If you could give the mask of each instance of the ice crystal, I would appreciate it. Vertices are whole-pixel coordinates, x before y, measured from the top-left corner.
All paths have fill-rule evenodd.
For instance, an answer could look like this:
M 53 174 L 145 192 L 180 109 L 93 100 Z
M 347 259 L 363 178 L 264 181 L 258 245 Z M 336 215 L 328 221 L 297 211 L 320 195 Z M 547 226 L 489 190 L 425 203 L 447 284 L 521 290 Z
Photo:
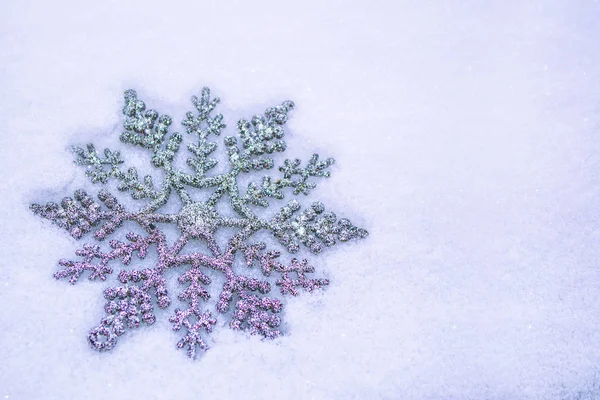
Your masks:
M 89 332 L 88 341 L 95 350 L 104 351 L 112 349 L 126 330 L 156 322 L 155 306 L 161 309 L 169 307 L 171 300 L 165 279 L 166 270 L 182 268 L 178 281 L 183 288 L 178 298 L 185 306 L 175 309 L 169 320 L 175 331 L 185 330 L 177 348 L 186 348 L 189 356 L 195 358 L 198 349 L 207 350 L 206 334 L 211 332 L 217 321 L 212 312 L 202 307 L 209 299 L 210 274 L 221 273 L 225 281 L 215 306 L 217 314 L 227 314 L 231 310 L 229 327 L 273 339 L 282 333 L 278 330 L 283 303 L 271 291 L 272 285 L 266 278 L 277 275 L 275 282 L 281 295 L 298 295 L 302 289 L 309 292 L 329 284 L 327 279 L 308 278 L 315 270 L 307 261 L 294 258 L 287 264 L 280 261 L 280 251 L 268 250 L 266 243 L 250 240 L 259 231 L 268 231 L 291 253 L 297 253 L 302 244 L 315 254 L 337 243 L 368 236 L 366 230 L 356 227 L 346 218 L 339 219 L 318 201 L 302 211 L 299 201 L 291 200 L 270 218 L 260 218 L 251 207 L 268 207 L 270 200 L 284 200 L 286 188 L 291 188 L 292 195 L 307 195 L 315 187 L 314 178 L 328 178 L 333 159 L 320 160 L 315 153 L 304 167 L 299 159 L 285 160 L 277 177 L 263 176 L 261 182 L 250 182 L 244 192 L 238 187 L 238 176 L 274 168 L 274 161 L 270 154 L 285 151 L 284 127 L 294 103 L 287 101 L 247 120 L 238 121 L 236 135 L 223 138 L 229 165 L 220 173 L 209 173 L 218 163 L 211 155 L 217 148 L 214 138 L 226 127 L 221 114 L 211 116 L 220 98 L 210 98 L 210 90 L 204 87 L 200 97 L 192 97 L 195 112 L 188 112 L 182 123 L 187 133 L 196 137 L 197 141 L 186 146 L 191 154 L 187 161 L 190 171 L 179 170 L 173 163 L 183 141 L 183 134 L 169 132 L 171 118 L 147 107 L 132 89 L 125 92 L 123 132 L 120 136 L 122 142 L 141 147 L 150 152 L 152 165 L 164 172 L 162 182 L 158 188 L 149 174 L 141 178 L 134 167 L 124 170 L 121 153 L 105 149 L 102 156 L 91 143 L 85 148 L 73 148 L 77 165 L 86 167 L 86 174 L 93 183 L 105 184 L 112 179 L 118 181 L 118 189 L 145 203 L 138 211 L 129 211 L 106 189 L 99 190 L 97 202 L 82 189 L 58 203 L 31 204 L 32 211 L 68 231 L 77 240 L 93 231 L 93 238 L 101 242 L 128 221 L 136 222 L 146 234 L 126 233 L 127 241 L 111 240 L 108 249 L 102 250 L 98 244 L 86 244 L 76 252 L 77 260 L 59 260 L 61 269 L 53 275 L 58 279 L 67 279 L 73 285 L 87 272 L 88 279 L 104 281 L 113 271 L 111 261 L 118 260 L 127 267 L 135 255 L 143 260 L 151 247 L 156 249 L 157 261 L 146 268 L 121 270 L 117 277 L 120 284 L 104 290 L 106 316 Z M 235 255 L 240 253 L 247 267 L 259 266 L 265 281 L 245 275 L 243 266 L 236 265 Z M 174 193 L 179 199 L 182 208 L 175 214 L 158 212 Z M 163 231 L 159 228 L 161 224 L 174 224 L 179 230 L 179 238 L 169 245 Z M 215 233 L 222 227 L 236 228 L 225 246 L 218 246 Z M 221 215 L 215 206 L 223 196 L 228 199 L 235 218 Z M 209 250 L 205 253 L 184 250 L 191 241 L 202 241 Z

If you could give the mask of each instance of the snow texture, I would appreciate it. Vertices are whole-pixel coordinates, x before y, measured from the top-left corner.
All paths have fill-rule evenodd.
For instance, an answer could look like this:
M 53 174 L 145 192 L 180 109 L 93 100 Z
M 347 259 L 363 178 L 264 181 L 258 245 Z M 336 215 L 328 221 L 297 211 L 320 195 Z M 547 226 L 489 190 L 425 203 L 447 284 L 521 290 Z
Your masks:
M 592 1 L 358 1 L 245 2 L 205 1 L 135 2 L 7 1 L 0 3 L 0 83 L 1 169 L 0 224 L 4 251 L 0 273 L 0 398 L 13 399 L 167 399 L 229 398 L 350 399 L 600 399 L 600 245 L 600 100 L 599 3 Z M 27 205 L 66 196 L 90 184 L 66 152 L 70 146 L 94 142 L 99 149 L 108 148 L 119 133 L 121 93 L 135 87 L 153 107 L 181 121 L 190 98 L 205 85 L 225 100 L 220 111 L 230 126 L 290 97 L 297 105 L 288 124 L 288 144 L 298 158 L 307 160 L 313 152 L 335 156 L 331 179 L 310 193 L 370 232 L 368 240 L 334 248 L 318 256 L 319 269 L 331 282 L 327 290 L 289 300 L 285 312 L 285 336 L 267 342 L 215 324 L 212 348 L 195 363 L 172 348 L 181 334 L 171 331 L 166 314 L 142 332 L 121 337 L 117 352 L 99 353 L 90 349 L 85 337 L 103 305 L 96 282 L 83 281 L 73 287 L 52 279 L 56 260 L 72 256 L 81 244 L 33 215 Z M 131 162 L 140 170 L 147 160 L 142 149 Z

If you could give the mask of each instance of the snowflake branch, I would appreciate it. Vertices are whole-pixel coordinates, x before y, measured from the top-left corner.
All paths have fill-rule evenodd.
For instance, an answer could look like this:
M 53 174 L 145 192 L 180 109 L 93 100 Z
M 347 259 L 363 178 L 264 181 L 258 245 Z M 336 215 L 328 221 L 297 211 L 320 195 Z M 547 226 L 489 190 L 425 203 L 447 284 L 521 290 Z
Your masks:
M 226 126 L 222 121 L 223 117 L 220 113 L 211 119 L 210 114 L 221 100 L 217 97 L 210 100 L 210 89 L 204 86 L 200 99 L 195 96 L 192 97 L 192 102 L 197 110 L 198 115 L 188 112 L 185 119 L 182 123 L 186 128 L 187 133 L 196 133 L 198 137 L 198 143 L 188 145 L 188 150 L 195 156 L 188 158 L 187 163 L 195 172 L 194 176 L 190 179 L 194 180 L 201 179 L 207 171 L 211 169 L 217 164 L 217 160 L 208 157 L 217 147 L 216 143 L 206 141 L 207 137 L 212 134 L 218 136 Z
M 172 188 L 172 184 L 169 180 L 165 181 L 161 190 L 158 196 L 149 204 L 140 210 L 139 214 L 146 213 L 152 213 L 156 211 L 161 207 L 166 204 L 170 196 Z
M 264 276 L 269 276 L 273 270 L 280 271 L 284 268 L 277 260 L 280 255 L 280 251 L 274 251 L 262 252 L 266 248 L 266 244 L 262 242 L 243 246 L 242 251 L 248 267 L 252 267 L 255 261 L 258 261 L 258 263 Z
M 155 322 L 156 318 L 153 312 L 152 297 L 152 291 L 156 298 L 158 307 L 162 309 L 167 308 L 170 302 L 164 279 L 161 274 L 152 269 L 146 269 L 139 271 L 121 271 L 118 278 L 125 286 L 109 287 L 103 292 L 106 299 L 105 310 L 108 315 L 102 319 L 99 325 L 92 329 L 88 335 L 88 341 L 91 347 L 99 351 L 108 351 L 116 345 L 118 337 L 124 334 L 127 328 L 132 329 L 138 328 L 141 322 L 151 325 Z M 128 281 L 136 284 L 126 285 Z
M 90 231 L 105 214 L 100 210 L 100 206 L 83 190 L 76 190 L 74 196 L 75 200 L 69 197 L 65 197 L 62 201 L 60 206 L 53 202 L 49 202 L 44 206 L 34 203 L 29 208 L 36 214 L 50 221 L 69 232 L 72 237 L 78 239 Z
M 212 326 L 216 324 L 216 320 L 209 311 L 204 312 L 200 309 L 199 300 L 207 301 L 210 297 L 208 291 L 202 286 L 211 284 L 210 278 L 201 271 L 198 263 L 193 263 L 192 268 L 178 278 L 178 282 L 181 284 L 189 283 L 186 289 L 178 296 L 179 300 L 188 302 L 189 306 L 186 310 L 175 309 L 174 315 L 168 319 L 173 325 L 173 330 L 178 331 L 185 327 L 187 331 L 185 335 L 177 344 L 178 348 L 188 347 L 187 355 L 194 360 L 197 348 L 204 350 L 208 349 L 208 346 L 200 336 L 200 332 L 203 328 L 209 334 L 212 330 Z
M 355 227 L 346 217 L 339 220 L 333 212 L 324 212 L 325 208 L 322 203 L 316 202 L 293 219 L 292 215 L 300 209 L 300 205 L 296 200 L 292 200 L 278 212 L 269 223 L 269 227 L 279 242 L 286 246 L 289 252 L 294 253 L 298 251 L 300 242 L 314 253 L 319 253 L 326 247 L 334 246 L 339 241 L 344 242 L 358 238 L 364 238 L 369 235 L 365 229 Z
M 61 202 L 60 206 L 53 202 L 49 202 L 44 206 L 37 204 L 33 204 L 29 207 L 34 213 L 50 221 L 69 232 L 72 237 L 79 239 L 90 231 L 102 220 L 108 220 L 98 229 L 94 235 L 96 239 L 100 240 L 113 232 L 126 220 L 134 218 L 133 214 L 127 213 L 112 194 L 102 188 L 98 195 L 99 200 L 108 208 L 108 211 L 102 211 L 99 204 L 93 201 L 91 197 L 83 190 L 76 190 L 74 196 L 75 200 L 69 197 L 65 197 Z
M 274 152 L 283 152 L 286 148 L 286 143 L 282 139 L 284 135 L 283 125 L 287 122 L 288 114 L 294 107 L 294 103 L 290 101 L 285 101 L 279 106 L 268 108 L 263 115 L 257 115 L 252 118 L 250 122 L 243 119 L 238 122 L 238 137 L 241 139 L 242 149 L 239 148 L 236 137 L 229 136 L 225 138 L 225 145 L 229 158 L 230 165 L 234 171 L 247 172 L 254 170 L 269 169 L 273 167 L 273 160 L 270 156 L 262 157 L 265 153 L 270 154 Z
M 286 266 L 277 261 L 280 255 L 279 251 L 271 251 L 265 252 L 266 244 L 262 242 L 259 242 L 254 244 L 245 246 L 242 250 L 247 266 L 251 268 L 257 260 L 261 268 L 263 275 L 268 276 L 274 271 L 283 275 L 276 281 L 276 285 L 281 287 L 280 291 L 282 295 L 291 294 L 296 297 L 299 294 L 296 288 L 301 288 L 309 292 L 329 284 L 328 279 L 308 279 L 305 274 L 314 273 L 314 268 L 308 265 L 308 261 L 304 258 L 301 262 L 297 258 L 292 258 L 290 266 Z M 292 280 L 291 274 L 296 274 L 297 278 Z
M 280 313 L 283 307 L 282 303 L 278 299 L 274 299 L 267 297 L 260 297 L 256 295 L 252 295 L 245 291 L 241 291 L 236 306 L 230 327 L 235 330 L 243 330 L 247 331 L 252 335 L 260 335 L 267 339 L 274 339 L 282 333 L 276 329 L 281 323 L 280 317 L 274 314 Z
M 296 297 L 299 293 L 296 288 L 301 288 L 309 292 L 311 292 L 318 288 L 321 288 L 329 284 L 329 280 L 325 279 L 308 279 L 306 276 L 307 273 L 314 273 L 314 268 L 308 265 L 308 261 L 305 259 L 299 262 L 296 258 L 292 258 L 290 266 L 280 266 L 277 271 L 282 274 L 282 277 L 276 281 L 276 285 L 280 287 L 280 292 L 284 295 L 288 293 Z M 296 279 L 292 279 L 290 275 L 291 273 L 295 273 L 297 277 Z
M 141 260 L 146 256 L 148 247 L 153 243 L 162 244 L 165 238 L 160 232 L 156 231 L 147 237 L 143 237 L 131 232 L 125 236 L 132 243 L 127 243 L 115 240 L 110 240 L 110 246 L 113 250 L 106 253 L 101 252 L 99 245 L 84 245 L 84 248 L 76 251 L 77 256 L 83 257 L 83 261 L 75 261 L 63 259 L 59 261 L 59 265 L 65 268 L 56 272 L 53 276 L 57 279 L 69 278 L 69 283 L 74 284 L 78 281 L 84 271 L 90 271 L 89 280 L 93 281 L 98 280 L 105 281 L 107 274 L 111 274 L 114 271 L 107 265 L 110 261 L 121 258 L 124 265 L 129 265 L 134 252 L 138 252 L 138 256 Z M 94 263 L 94 259 L 100 259 L 99 263 Z
M 334 163 L 333 159 L 329 158 L 324 161 L 318 161 L 318 155 L 314 154 L 305 168 L 300 168 L 301 160 L 297 159 L 293 161 L 285 160 L 283 166 L 279 168 L 283 176 L 274 181 L 268 176 L 264 176 L 260 188 L 253 182 L 249 183 L 246 193 L 242 198 L 244 202 L 258 206 L 267 207 L 270 203 L 265 199 L 269 197 L 279 199 L 284 199 L 284 194 L 282 189 L 289 187 L 293 188 L 293 195 L 301 194 L 308 195 L 310 191 L 317 186 L 314 182 L 309 181 L 309 177 L 320 177 L 329 178 L 330 172 L 325 170 Z M 299 179 L 292 179 L 297 175 Z
M 192 264 L 196 263 L 214 269 L 219 270 L 219 259 L 207 256 L 204 253 L 190 253 L 176 256 L 172 258 L 171 263 L 173 265 Z
M 132 167 L 128 169 L 126 173 L 120 170 L 118 166 L 124 162 L 117 151 L 113 152 L 108 149 L 104 149 L 105 158 L 100 157 L 93 144 L 87 144 L 87 151 L 78 147 L 73 147 L 72 150 L 78 157 L 75 161 L 76 165 L 89 167 L 85 175 L 91 178 L 92 183 L 106 183 L 110 177 L 117 178 L 120 182 L 118 189 L 121 191 L 131 191 L 131 195 L 133 199 L 149 198 L 153 199 L 157 197 L 158 193 L 154 188 L 154 184 L 150 175 L 145 175 L 141 183 L 136 168 Z M 104 169 L 104 165 L 110 165 L 109 171 Z
M 120 136 L 122 142 L 140 146 L 150 150 L 157 156 L 172 121 L 168 115 L 159 116 L 158 112 L 152 109 L 146 110 L 146 106 L 144 102 L 137 98 L 137 93 L 133 90 L 127 90 L 124 95 L 125 105 L 123 109 L 123 113 L 126 117 L 123 126 L 125 130 Z M 177 137 L 172 136 L 170 142 L 171 150 L 174 146 L 178 146 L 177 141 Z

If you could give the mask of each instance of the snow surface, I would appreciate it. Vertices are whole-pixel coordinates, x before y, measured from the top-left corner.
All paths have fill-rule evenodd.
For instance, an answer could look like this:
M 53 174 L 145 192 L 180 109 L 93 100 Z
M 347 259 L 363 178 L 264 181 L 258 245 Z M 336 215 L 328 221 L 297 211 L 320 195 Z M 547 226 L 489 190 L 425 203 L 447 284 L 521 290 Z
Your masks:
M 3 252 L 0 277 L 0 399 L 546 399 L 600 399 L 600 173 L 600 27 L 600 4 L 592 1 L 295 1 L 169 1 L 165 2 L 5 0 L 0 3 L 0 161 L 1 173 L 0 224 Z M 116 143 L 123 90 L 133 87 L 150 106 L 173 115 L 178 122 L 204 84 L 223 100 L 219 110 L 232 128 L 237 118 L 246 117 L 289 98 L 297 103 L 290 125 L 287 156 L 306 158 L 314 151 L 337 158 L 332 177 L 310 195 L 371 232 L 367 240 L 336 248 L 310 260 L 333 284 L 323 293 L 287 301 L 286 337 L 267 343 L 221 327 L 212 335 L 210 351 L 194 362 L 174 347 L 179 335 L 170 331 L 167 312 L 159 313 L 156 325 L 126 333 L 112 353 L 100 354 L 87 347 L 86 334 L 103 316 L 101 291 L 109 284 L 84 281 L 74 287 L 52 279 L 59 258 L 71 257 L 80 244 L 30 213 L 28 203 L 58 200 L 80 186 L 97 193 L 65 149 L 93 141 L 101 148 Z

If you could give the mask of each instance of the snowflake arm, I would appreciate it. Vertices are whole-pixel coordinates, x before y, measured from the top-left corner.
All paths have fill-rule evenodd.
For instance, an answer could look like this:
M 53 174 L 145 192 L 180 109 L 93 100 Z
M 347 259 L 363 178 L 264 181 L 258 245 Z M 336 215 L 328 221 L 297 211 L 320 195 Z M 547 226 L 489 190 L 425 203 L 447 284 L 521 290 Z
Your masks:
M 52 222 L 62 228 L 68 231 L 70 235 L 76 239 L 80 238 L 90 231 L 102 220 L 108 220 L 96 231 L 94 236 L 98 239 L 102 239 L 116 230 L 125 220 L 134 218 L 132 214 L 127 213 L 121 205 L 112 194 L 105 190 L 101 190 L 98 195 L 99 200 L 109 209 L 104 211 L 100 207 L 84 190 L 77 190 L 74 195 L 75 200 L 69 197 L 65 197 L 61 202 L 60 206 L 53 202 L 49 202 L 44 206 L 37 204 L 33 204 L 29 207 L 33 212 Z
M 211 135 L 219 136 L 221 132 L 226 126 L 223 122 L 223 117 L 220 113 L 214 117 L 209 116 L 221 100 L 217 97 L 211 100 L 209 88 L 202 88 L 202 93 L 200 98 L 192 96 L 192 102 L 198 112 L 197 116 L 190 112 L 186 113 L 186 119 L 181 123 L 189 134 L 196 133 L 198 137 L 198 143 L 188 145 L 188 150 L 195 156 L 187 159 L 187 164 L 194 170 L 195 174 L 187 179 L 193 182 L 202 178 L 208 170 L 217 165 L 217 160 L 208 157 L 209 155 L 216 150 L 217 146 L 216 142 L 210 142 L 206 139 Z
M 35 214 L 39 215 L 43 218 L 47 219 L 61 228 L 65 229 L 70 235 L 76 239 L 80 238 L 87 233 L 101 220 L 106 218 L 106 214 L 102 212 L 99 205 L 83 190 L 77 190 L 74 196 L 75 200 L 69 197 L 63 199 L 60 206 L 53 202 L 50 202 L 43 206 L 35 203 L 29 207 Z
M 106 288 L 104 295 L 107 301 L 105 308 L 107 316 L 102 319 L 99 325 L 92 329 L 88 336 L 88 341 L 93 348 L 99 351 L 106 351 L 111 349 L 117 344 L 117 338 L 125 333 L 127 329 L 134 329 L 139 327 L 141 322 L 150 325 L 154 323 L 156 319 L 152 302 L 153 293 L 159 308 L 163 309 L 169 307 L 170 301 L 164 279 L 160 273 L 152 269 L 147 269 L 139 271 L 122 271 L 119 275 L 119 280 L 124 286 Z M 134 283 L 128 285 L 128 282 Z
M 154 154 L 153 162 L 156 167 L 164 167 L 165 163 L 159 162 L 159 156 L 167 154 L 161 151 L 164 140 L 173 119 L 167 115 L 159 116 L 157 111 L 150 109 L 146 110 L 146 105 L 142 100 L 138 99 L 137 94 L 134 90 L 127 90 L 124 97 L 125 101 L 125 105 L 123 109 L 123 113 L 126 117 L 123 126 L 125 130 L 120 137 L 122 142 L 140 146 L 149 150 Z M 177 150 L 172 148 L 177 140 L 176 138 L 171 144 L 171 150 Z
M 246 291 L 241 291 L 239 297 L 230 326 L 233 330 L 246 330 L 252 335 L 260 335 L 267 339 L 274 339 L 282 333 L 276 329 L 281 323 L 280 317 L 276 314 L 280 313 L 283 307 L 282 303 L 277 299 L 266 297 L 261 297 L 251 294 Z
M 151 175 L 145 175 L 142 181 L 139 180 L 137 169 L 133 167 L 129 168 L 125 173 L 117 166 L 124 162 L 121 158 L 119 152 L 114 152 L 109 149 L 104 149 L 105 158 L 100 157 L 93 144 L 88 144 L 86 150 L 79 147 L 75 147 L 71 150 L 79 157 L 74 161 L 77 165 L 87 167 L 86 175 L 89 177 L 92 183 L 106 183 L 112 176 L 120 181 L 118 188 L 121 191 L 130 191 L 132 198 L 137 200 L 144 198 L 156 199 L 160 194 L 154 187 L 153 181 Z M 109 166 L 110 170 L 105 170 L 105 165 Z
M 301 194 L 308 195 L 310 191 L 316 187 L 315 183 L 309 180 L 310 177 L 322 177 L 327 178 L 331 175 L 327 168 L 334 164 L 334 159 L 330 158 L 323 161 L 318 161 L 319 156 L 314 154 L 305 168 L 300 168 L 301 163 L 301 159 L 289 160 L 285 160 L 283 166 L 278 169 L 283 173 L 281 177 L 275 180 L 268 176 L 263 177 L 262 183 L 260 187 L 253 182 L 249 183 L 245 196 L 242 198 L 244 202 L 258 206 L 267 207 L 269 204 L 266 198 L 270 197 L 278 199 L 284 199 L 284 194 L 283 189 L 287 187 L 293 188 L 293 195 Z
M 306 274 L 314 272 L 314 267 L 308 265 L 308 261 L 305 259 L 298 261 L 295 257 L 291 261 L 291 265 L 283 267 L 278 270 L 282 275 L 282 277 L 276 281 L 276 285 L 280 287 L 281 294 L 290 294 L 297 297 L 299 294 L 297 288 L 301 288 L 309 292 L 311 292 L 318 288 L 321 288 L 329 284 L 329 280 L 325 279 L 307 279 Z M 290 274 L 296 273 L 297 278 L 293 280 Z
M 334 246 L 338 241 L 345 242 L 357 238 L 364 238 L 369 235 L 366 230 L 356 227 L 346 217 L 339 220 L 333 212 L 324 212 L 325 208 L 321 202 L 315 202 L 298 216 L 292 218 L 294 213 L 300 210 L 301 206 L 296 200 L 292 200 L 278 212 L 269 223 L 269 228 L 280 243 L 287 247 L 289 252 L 296 253 L 300 247 L 301 242 L 314 253 L 320 253 L 324 248 Z
M 123 126 L 125 130 L 120 137 L 122 142 L 140 146 L 152 152 L 151 160 L 154 167 L 164 169 L 165 178 L 159 193 L 153 192 L 153 202 L 144 208 L 143 212 L 152 212 L 157 210 L 167 202 L 174 188 L 184 204 L 191 202 L 191 198 L 181 183 L 186 179 L 186 174 L 173 168 L 173 161 L 183 140 L 182 134 L 173 133 L 165 140 L 172 118 L 166 115 L 159 116 L 158 112 L 154 110 L 147 110 L 144 102 L 137 97 L 137 92 L 128 89 L 125 93 L 125 106 L 122 113 L 126 116 Z M 122 184 L 124 188 L 130 186 Z
M 196 357 L 197 349 L 205 350 L 209 347 L 199 334 L 203 328 L 209 334 L 212 330 L 212 326 L 216 324 L 216 319 L 212 317 L 210 311 L 202 311 L 199 305 L 199 299 L 206 301 L 211 297 L 203 285 L 209 285 L 211 282 L 210 278 L 201 271 L 199 264 L 194 263 L 191 269 L 179 277 L 178 282 L 184 284 L 189 282 L 189 286 L 179 295 L 179 300 L 188 302 L 189 306 L 186 310 L 175 309 L 174 314 L 169 320 L 173 325 L 173 330 L 178 331 L 185 327 L 187 332 L 183 338 L 177 343 L 177 347 L 181 349 L 187 346 L 188 349 L 187 354 L 192 359 Z
M 131 262 L 134 252 L 137 252 L 139 258 L 144 259 L 147 253 L 148 247 L 153 243 L 164 243 L 164 237 L 157 231 L 147 237 L 142 237 L 131 232 L 126 235 L 130 243 L 127 243 L 116 240 L 110 240 L 111 251 L 104 253 L 100 251 L 100 246 L 96 245 L 84 245 L 83 249 L 77 250 L 76 255 L 84 259 L 80 261 L 75 261 L 63 259 L 59 261 L 59 265 L 65 268 L 53 274 L 56 279 L 69 278 L 69 284 L 76 284 L 84 271 L 90 271 L 89 280 L 106 280 L 106 275 L 113 272 L 112 268 L 108 266 L 109 262 L 116 259 L 121 259 L 122 264 L 127 265 Z M 95 259 L 99 259 L 99 263 L 94 263 Z
M 45 205 L 33 204 L 29 207 L 34 213 L 48 220 L 67 231 L 74 239 L 80 239 L 103 222 L 93 235 L 95 239 L 102 240 L 111 234 L 127 220 L 134 221 L 147 230 L 151 230 L 152 223 L 157 222 L 167 223 L 176 221 L 176 216 L 167 214 L 154 214 L 149 206 L 137 213 L 128 213 L 111 193 L 103 189 L 98 194 L 99 200 L 106 206 L 107 210 L 102 210 L 100 205 L 93 200 L 84 190 L 75 190 L 74 199 L 66 196 L 59 205 L 51 201 Z
M 308 279 L 306 275 L 310 273 L 314 273 L 314 268 L 308 265 L 308 260 L 304 259 L 300 261 L 294 257 L 289 266 L 281 264 L 278 260 L 281 252 L 275 251 L 269 251 L 265 252 L 266 244 L 262 242 L 259 242 L 254 244 L 243 247 L 243 253 L 247 266 L 252 267 L 256 261 L 261 268 L 263 275 L 268 277 L 274 272 L 281 274 L 281 278 L 276 281 L 276 285 L 280 287 L 280 291 L 282 295 L 290 294 L 296 297 L 299 293 L 297 288 L 301 288 L 309 292 L 313 291 L 329 284 L 328 279 Z M 291 274 L 296 274 L 296 279 L 292 278 Z
M 286 143 L 282 139 L 284 135 L 284 130 L 283 125 L 287 122 L 288 114 L 294 107 L 294 103 L 290 101 L 285 101 L 281 105 L 268 108 L 263 115 L 257 115 L 252 118 L 250 122 L 243 119 L 239 121 L 237 125 L 238 131 L 238 136 L 241 141 L 242 149 L 238 147 L 237 138 L 229 136 L 225 138 L 225 143 L 229 157 L 230 164 L 234 170 L 239 170 L 242 172 L 249 172 L 252 170 L 268 169 L 273 167 L 273 160 L 270 156 L 263 157 L 263 155 L 275 152 L 282 152 L 286 150 Z

